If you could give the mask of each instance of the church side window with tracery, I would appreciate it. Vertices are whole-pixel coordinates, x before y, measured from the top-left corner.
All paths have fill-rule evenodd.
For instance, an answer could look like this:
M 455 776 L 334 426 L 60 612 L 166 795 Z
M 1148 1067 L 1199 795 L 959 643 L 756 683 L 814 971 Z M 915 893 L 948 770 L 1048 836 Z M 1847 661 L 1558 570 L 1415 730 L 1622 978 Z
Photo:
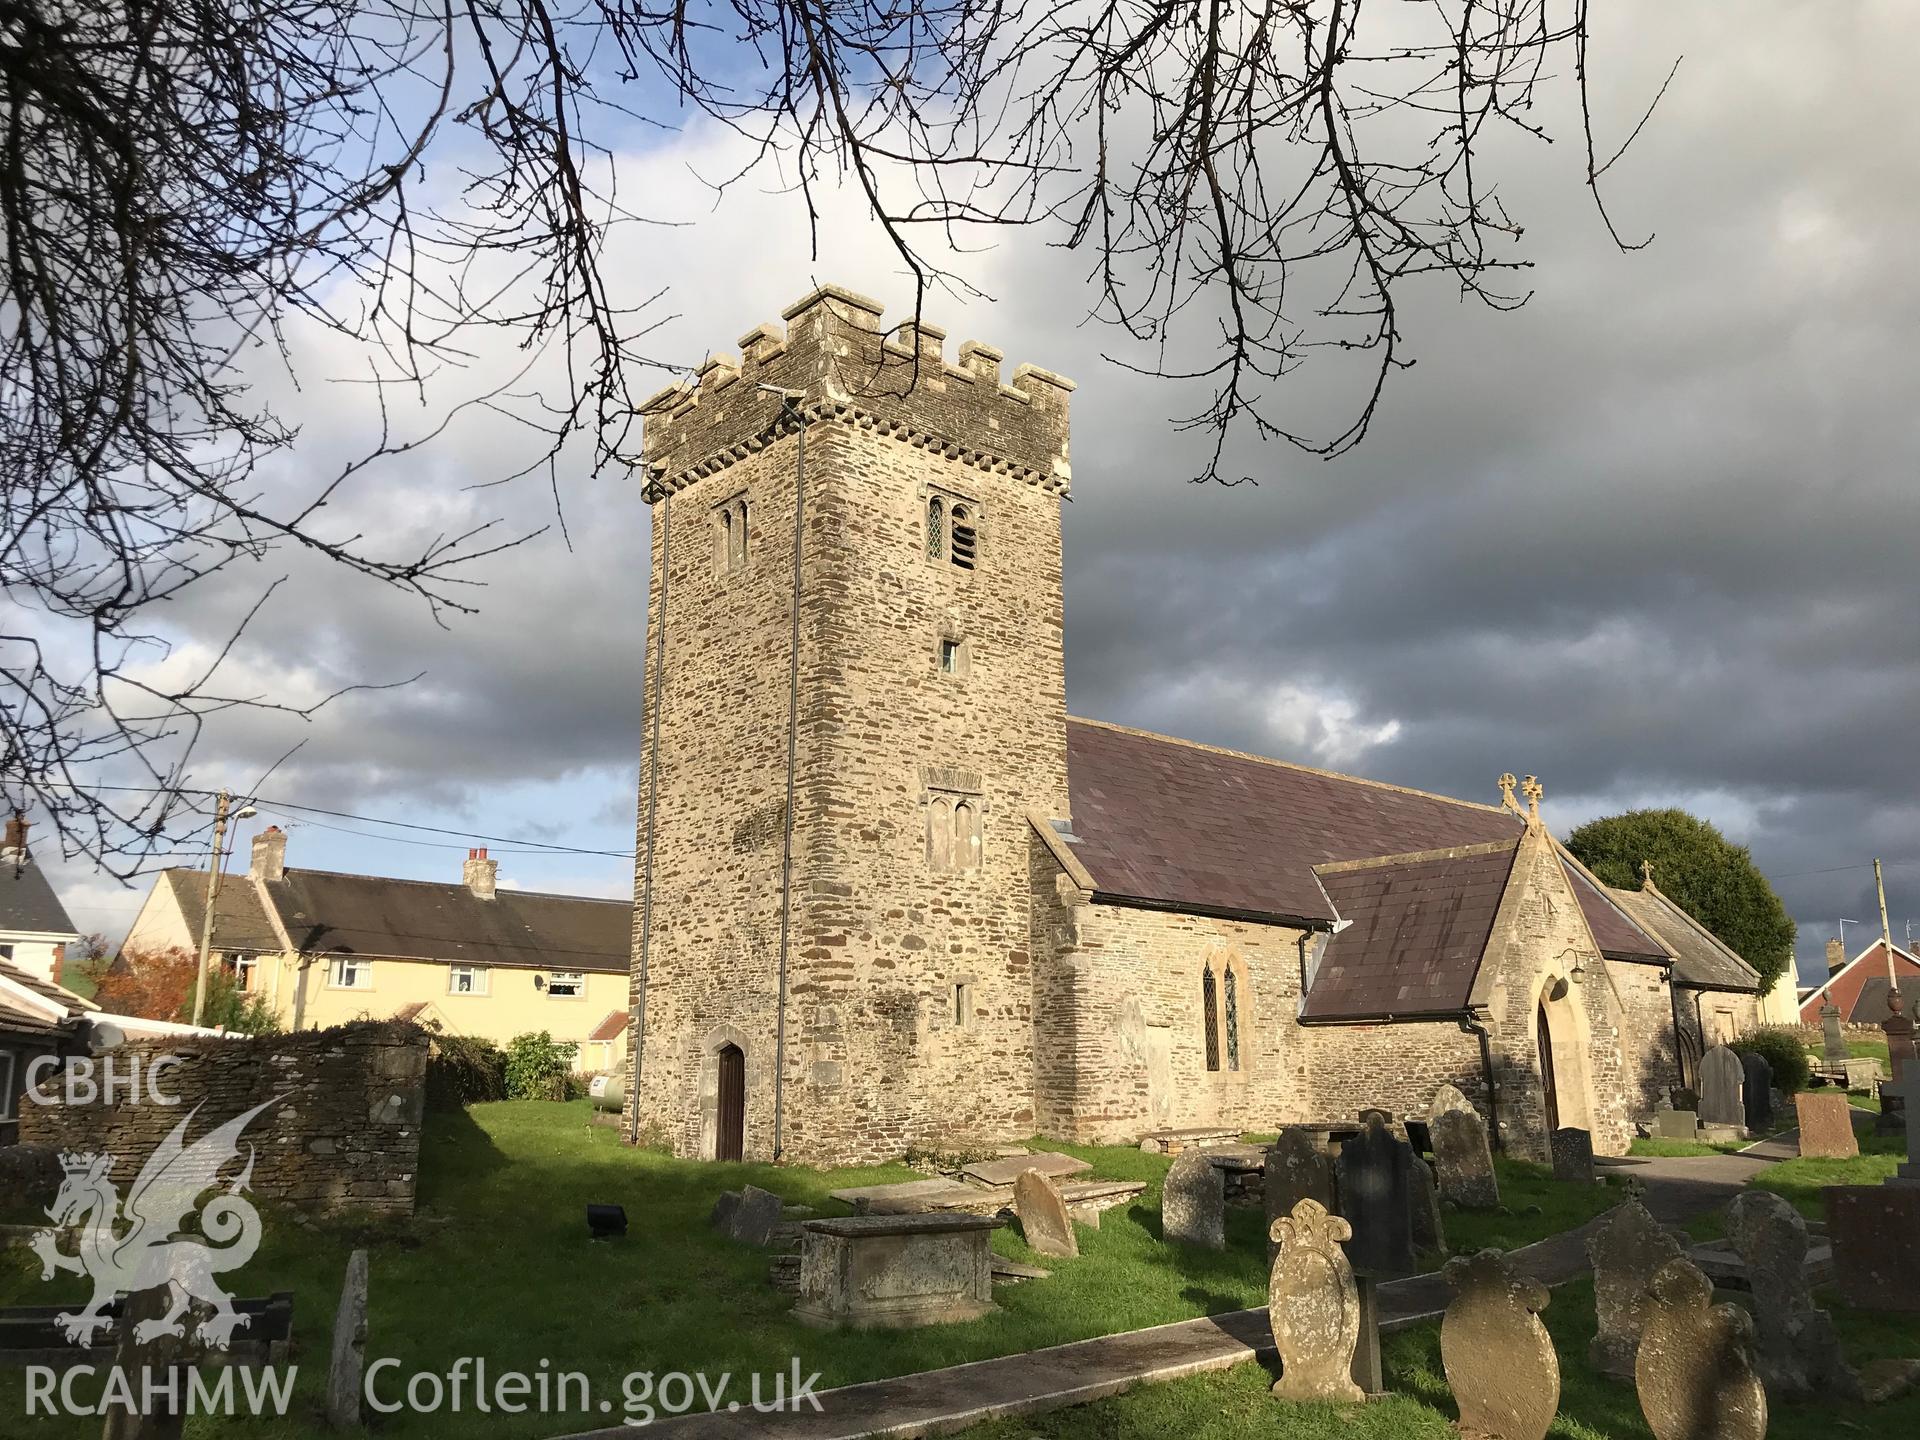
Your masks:
M 1236 971 L 1230 963 L 1226 969 L 1223 982 L 1224 992 L 1224 1023 L 1227 1067 L 1228 1071 L 1238 1071 L 1240 1067 L 1240 1045 L 1238 999 L 1238 981 Z
M 1203 967 L 1202 986 L 1202 1000 L 1205 1046 L 1206 1069 L 1210 1072 L 1217 1072 L 1220 1068 L 1220 1039 L 1217 1006 L 1217 992 L 1215 975 L 1210 963 Z

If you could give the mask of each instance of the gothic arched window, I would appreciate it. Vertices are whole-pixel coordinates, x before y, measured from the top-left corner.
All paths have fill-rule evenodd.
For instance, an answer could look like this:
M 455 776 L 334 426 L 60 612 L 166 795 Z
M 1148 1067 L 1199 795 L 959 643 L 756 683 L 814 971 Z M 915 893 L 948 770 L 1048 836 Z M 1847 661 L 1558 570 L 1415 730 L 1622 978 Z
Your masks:
M 1240 1067 L 1240 1046 L 1238 1004 L 1238 981 L 1235 967 L 1230 962 L 1226 967 L 1224 977 L 1224 1021 L 1227 1067 L 1228 1071 L 1238 1071 Z
M 1213 1072 L 1220 1070 L 1220 1043 L 1215 975 L 1210 963 L 1203 967 L 1202 990 L 1206 1070 Z
M 927 509 L 926 542 L 926 551 L 928 558 L 938 560 L 945 557 L 946 537 L 946 519 L 944 501 L 936 495 L 930 499 Z

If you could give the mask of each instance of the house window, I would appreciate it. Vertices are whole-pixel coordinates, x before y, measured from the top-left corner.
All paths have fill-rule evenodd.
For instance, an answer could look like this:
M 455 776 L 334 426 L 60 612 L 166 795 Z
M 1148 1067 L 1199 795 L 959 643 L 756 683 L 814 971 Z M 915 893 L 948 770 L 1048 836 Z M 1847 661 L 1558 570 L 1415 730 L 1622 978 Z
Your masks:
M 255 987 L 255 974 L 258 958 L 249 956 L 233 956 L 231 962 L 237 987 L 241 992 L 251 992 Z
M 1230 964 L 1226 967 L 1223 981 L 1224 997 L 1224 1021 L 1227 1067 L 1229 1071 L 1238 1071 L 1240 1067 L 1240 1047 L 1238 1017 L 1238 986 L 1236 969 Z
M 486 995 L 488 991 L 487 968 L 470 965 L 454 965 L 449 967 L 449 993 L 459 995 Z
M 366 961 L 354 956 L 334 956 L 329 965 L 328 984 L 330 988 L 355 989 L 371 989 L 371 965 Z
M 1217 990 L 1215 976 L 1210 963 L 1203 967 L 1202 990 L 1206 1070 L 1210 1072 L 1217 1072 L 1220 1068 L 1220 1042 L 1217 1005 Z
M 976 567 L 979 543 L 977 507 L 971 503 L 936 495 L 928 498 L 926 514 L 926 554 L 930 561 L 945 561 L 962 570 L 971 571 Z
M 582 972 L 567 972 L 555 971 L 549 973 L 547 983 L 547 994 L 553 998 L 578 998 L 584 994 L 584 978 Z
M 749 507 L 746 497 L 742 495 L 728 501 L 715 512 L 716 536 L 716 557 L 722 573 L 730 573 L 745 568 L 749 553 Z
M 927 805 L 927 852 L 929 868 L 935 872 L 954 873 L 973 871 L 980 867 L 982 852 L 982 829 L 978 797 L 956 797 L 937 793 Z
M 954 1020 L 956 1027 L 964 1029 L 971 1027 L 973 1020 L 973 1003 L 971 983 L 962 981 L 954 984 Z

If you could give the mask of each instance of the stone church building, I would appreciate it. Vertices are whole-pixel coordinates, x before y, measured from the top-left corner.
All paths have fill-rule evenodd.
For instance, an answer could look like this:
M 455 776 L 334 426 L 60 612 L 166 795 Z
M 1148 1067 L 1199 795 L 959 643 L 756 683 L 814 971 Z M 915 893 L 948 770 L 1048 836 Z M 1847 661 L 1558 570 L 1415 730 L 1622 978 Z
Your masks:
M 1542 1156 L 1553 1125 L 1588 1128 L 1600 1153 L 1619 1153 L 1678 1073 L 1681 954 L 1569 856 L 1539 820 L 1539 784 L 1503 775 L 1494 804 L 1467 802 L 1068 716 L 1064 687 L 1061 508 L 1070 491 L 1068 380 L 970 341 L 948 362 L 939 329 L 884 326 L 876 302 L 826 286 L 742 338 L 741 349 L 643 405 L 645 496 L 652 509 L 651 589 L 639 810 L 628 1132 L 693 1156 L 842 1164 L 1028 1137 L 1130 1142 L 1155 1129 L 1349 1119 L 1363 1106 L 1422 1112 L 1442 1082 L 1464 1090 L 1516 1154 Z

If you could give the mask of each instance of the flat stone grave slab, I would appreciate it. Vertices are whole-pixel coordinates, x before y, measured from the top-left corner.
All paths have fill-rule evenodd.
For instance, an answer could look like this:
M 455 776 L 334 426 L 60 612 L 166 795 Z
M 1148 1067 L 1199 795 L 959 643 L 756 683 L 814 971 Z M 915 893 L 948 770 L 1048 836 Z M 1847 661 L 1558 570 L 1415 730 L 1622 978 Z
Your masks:
M 971 1320 L 993 1311 L 990 1235 L 998 1222 L 992 1217 L 957 1214 L 934 1215 L 869 1215 L 804 1222 L 799 1299 L 793 1313 L 802 1322 L 822 1327 L 905 1328 Z
M 1699 1126 L 1697 1112 L 1685 1110 L 1655 1111 L 1653 1118 L 1652 1133 L 1656 1138 L 1690 1141 L 1698 1137 Z
M 1716 1288 L 1750 1292 L 1751 1284 L 1746 1263 L 1728 1240 L 1720 1240 L 1688 1247 L 1686 1257 L 1711 1280 Z M 1832 1246 L 1823 1239 L 1811 1237 L 1803 1268 L 1808 1288 L 1817 1288 L 1830 1282 L 1834 1272 Z
M 1090 1162 L 1056 1152 L 1042 1152 L 1037 1154 L 1012 1156 L 968 1164 L 961 1172 L 966 1179 L 988 1186 L 1011 1186 L 1024 1170 L 1033 1169 L 1052 1179 L 1084 1173 L 1092 1168 Z
M 1057 1187 L 1073 1221 L 1093 1229 L 1099 1229 L 1101 1215 L 1106 1211 L 1131 1202 L 1145 1192 L 1146 1184 L 1140 1181 L 1120 1181 L 1089 1180 L 1063 1183 Z
M 1214 1127 L 1192 1127 L 1181 1129 L 1167 1129 L 1148 1132 L 1139 1143 L 1140 1151 L 1176 1154 L 1186 1148 L 1194 1147 L 1209 1148 L 1215 1145 L 1237 1143 L 1240 1138 L 1239 1130 Z
M 1704 1143 L 1719 1144 L 1731 1144 L 1742 1143 L 1748 1139 L 1748 1133 L 1743 1126 L 1702 1123 L 1695 1138 Z
M 904 1215 L 954 1212 L 993 1215 L 1012 1201 L 1012 1186 L 990 1188 L 968 1185 L 942 1177 L 922 1180 L 836 1190 L 829 1195 L 863 1213 L 877 1215 Z
M 1266 1149 L 1258 1144 L 1235 1143 L 1205 1147 L 1208 1160 L 1216 1167 L 1231 1174 L 1262 1171 Z

